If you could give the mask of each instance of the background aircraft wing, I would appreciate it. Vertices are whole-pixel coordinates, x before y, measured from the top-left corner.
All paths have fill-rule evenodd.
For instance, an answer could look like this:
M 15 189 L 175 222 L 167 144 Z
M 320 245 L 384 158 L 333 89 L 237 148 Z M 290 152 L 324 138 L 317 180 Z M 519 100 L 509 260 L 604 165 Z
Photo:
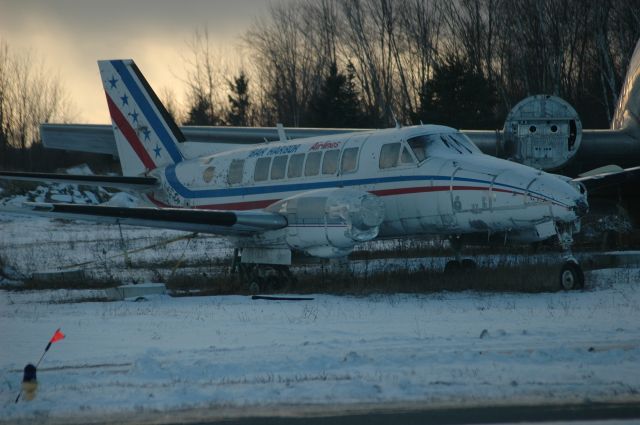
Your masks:
M 62 174 L 0 171 L 0 179 L 11 180 L 32 181 L 75 184 L 93 186 L 111 187 L 112 188 L 136 190 L 149 190 L 154 188 L 157 184 L 157 180 L 152 177 L 135 177 L 113 176 L 77 175 Z
M 287 226 L 287 219 L 279 214 L 262 211 L 221 211 L 188 209 L 136 207 L 132 208 L 95 205 L 86 205 L 55 203 L 24 203 L 22 208 L 3 208 L 2 211 L 14 213 L 36 215 L 55 218 L 89 221 L 103 223 L 133 225 L 221 235 L 232 235 L 243 236 L 282 228 Z
M 86 152 L 112 155 L 114 157 L 118 156 L 112 127 L 108 125 L 78 124 L 42 124 L 40 128 L 43 145 L 47 148 Z M 255 144 L 262 143 L 266 140 L 275 141 L 279 140 L 277 127 L 220 127 L 198 126 L 181 126 L 180 130 L 189 142 L 228 143 L 235 147 L 240 147 L 244 144 Z M 286 136 L 291 139 L 361 131 L 366 131 L 361 129 L 285 128 Z
M 612 169 L 612 171 L 604 171 L 608 167 L 603 167 L 603 171 L 604 172 L 592 172 L 574 179 L 573 181 L 579 182 L 585 185 L 589 194 L 596 193 L 601 194 L 613 188 L 619 188 L 632 187 L 635 189 L 640 182 L 640 166 L 624 169 Z

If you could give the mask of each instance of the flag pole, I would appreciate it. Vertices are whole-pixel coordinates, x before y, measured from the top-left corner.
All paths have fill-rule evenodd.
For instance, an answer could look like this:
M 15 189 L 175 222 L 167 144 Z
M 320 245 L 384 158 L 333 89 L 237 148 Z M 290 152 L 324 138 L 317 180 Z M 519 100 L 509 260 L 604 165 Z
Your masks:
M 58 341 L 64 338 L 66 336 L 60 332 L 60 328 L 58 328 L 48 343 L 42 355 L 37 363 L 35 367 L 37 370 L 37 368 L 42 361 L 48 351 L 53 343 Z M 23 390 L 21 389 L 16 398 L 15 403 L 17 404 L 22 394 Z

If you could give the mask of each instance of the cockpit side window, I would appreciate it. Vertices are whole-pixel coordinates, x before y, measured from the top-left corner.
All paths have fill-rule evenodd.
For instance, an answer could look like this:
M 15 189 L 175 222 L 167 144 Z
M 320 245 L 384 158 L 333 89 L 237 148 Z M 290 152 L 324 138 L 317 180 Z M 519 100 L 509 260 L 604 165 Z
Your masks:
M 415 163 L 415 162 L 409 151 L 406 146 L 403 146 L 402 151 L 400 158 L 400 163 L 403 164 L 411 164 Z
M 413 152 L 417 160 L 421 162 L 427 159 L 427 150 L 428 146 L 432 143 L 431 139 L 425 135 L 415 137 L 411 138 L 407 141 Z

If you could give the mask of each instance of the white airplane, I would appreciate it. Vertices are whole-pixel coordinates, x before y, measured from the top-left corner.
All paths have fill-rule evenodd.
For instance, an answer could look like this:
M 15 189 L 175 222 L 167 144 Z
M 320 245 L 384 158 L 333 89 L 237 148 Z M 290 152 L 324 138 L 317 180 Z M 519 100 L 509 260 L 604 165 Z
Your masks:
M 96 185 L 137 191 L 149 206 L 131 208 L 53 203 L 26 203 L 21 211 L 45 216 L 173 229 L 226 236 L 232 239 L 241 252 L 240 261 L 250 273 L 249 280 L 259 284 L 265 267 L 272 267 L 284 278 L 294 250 L 322 258 L 334 258 L 347 256 L 357 244 L 379 238 L 404 238 L 420 235 L 440 235 L 451 238 L 455 248 L 462 235 L 502 233 L 510 240 L 533 242 L 556 237 L 566 254 L 559 281 L 565 289 L 581 287 L 584 281 L 581 269 L 570 253 L 573 234 L 579 230 L 580 217 L 588 211 L 586 190 L 583 184 L 562 176 L 550 174 L 527 166 L 483 154 L 465 135 L 450 127 L 426 125 L 287 140 L 223 150 L 211 143 L 194 154 L 184 142 L 184 137 L 132 60 L 98 61 L 124 176 L 120 177 L 34 173 L 0 172 L 0 178 Z M 458 248 L 455 259 L 447 264 L 448 269 L 474 266 L 469 260 L 461 262 Z

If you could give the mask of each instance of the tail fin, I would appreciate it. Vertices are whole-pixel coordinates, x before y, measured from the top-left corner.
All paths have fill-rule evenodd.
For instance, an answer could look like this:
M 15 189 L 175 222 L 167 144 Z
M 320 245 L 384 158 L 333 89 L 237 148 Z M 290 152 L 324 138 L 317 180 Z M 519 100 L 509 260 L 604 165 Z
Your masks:
M 612 130 L 623 130 L 631 133 L 640 139 L 640 40 L 639 40 L 632 55 L 624 82 L 620 94 L 618 104 L 615 111 L 611 126 Z
M 185 138 L 138 68 L 132 60 L 105 60 L 98 63 L 110 113 L 119 156 L 124 176 L 135 176 L 162 166 L 180 162 L 184 159 L 179 145 Z

